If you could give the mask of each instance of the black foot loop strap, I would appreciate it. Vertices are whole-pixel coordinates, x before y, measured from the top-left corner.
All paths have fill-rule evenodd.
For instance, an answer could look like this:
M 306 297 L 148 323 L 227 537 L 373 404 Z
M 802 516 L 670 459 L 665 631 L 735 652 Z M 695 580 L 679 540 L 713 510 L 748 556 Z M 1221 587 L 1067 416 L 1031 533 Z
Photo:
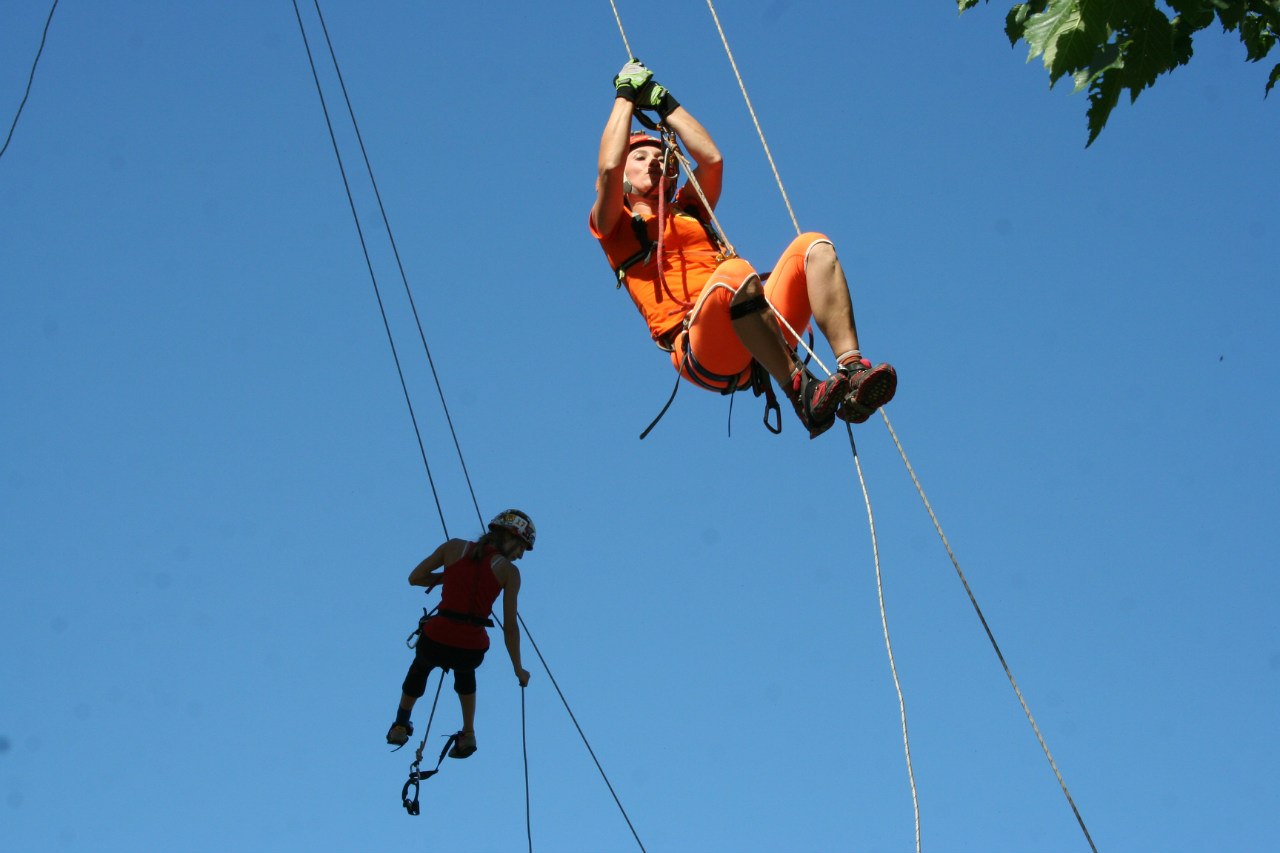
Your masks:
M 763 395 L 766 399 L 764 415 L 762 420 L 767 430 L 776 435 L 781 433 L 782 429 L 780 406 L 774 392 L 770 375 L 759 363 L 752 361 L 751 384 L 753 393 L 756 397 Z M 770 413 L 774 415 L 774 424 L 770 423 Z
M 438 773 L 444 758 L 456 740 L 457 732 L 450 735 L 440 753 L 435 769 L 424 771 L 419 770 L 420 757 L 412 763 L 408 779 L 402 789 L 402 804 L 410 816 L 416 816 L 420 814 L 419 799 L 419 788 L 420 782 L 430 778 Z

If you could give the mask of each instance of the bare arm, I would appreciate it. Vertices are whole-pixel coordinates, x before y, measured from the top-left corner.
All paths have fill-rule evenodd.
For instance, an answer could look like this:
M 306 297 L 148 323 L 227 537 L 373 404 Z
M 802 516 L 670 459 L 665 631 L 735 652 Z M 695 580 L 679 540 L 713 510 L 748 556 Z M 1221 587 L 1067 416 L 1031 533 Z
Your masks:
M 522 667 L 520 643 L 520 631 L 518 615 L 518 596 L 521 583 L 521 575 L 514 565 L 508 562 L 506 576 L 503 586 L 503 629 L 505 645 L 513 666 L 514 671 L 522 687 L 526 686 L 529 680 L 529 673 Z
M 443 575 L 442 567 L 461 558 L 466 545 L 465 541 L 457 539 L 451 539 L 439 546 L 434 552 L 424 559 L 413 569 L 408 578 L 408 584 L 430 588 L 441 582 Z
M 597 196 L 591 211 L 592 221 L 598 233 L 607 234 L 612 230 L 622 212 L 624 166 L 628 151 L 633 103 L 619 96 L 615 100 L 601 139 L 598 161 Z
M 712 209 L 716 207 L 721 194 L 723 170 L 723 161 L 721 153 L 708 132 L 684 106 L 677 106 L 667 117 L 666 122 L 683 144 L 692 160 L 697 164 L 693 175 Z

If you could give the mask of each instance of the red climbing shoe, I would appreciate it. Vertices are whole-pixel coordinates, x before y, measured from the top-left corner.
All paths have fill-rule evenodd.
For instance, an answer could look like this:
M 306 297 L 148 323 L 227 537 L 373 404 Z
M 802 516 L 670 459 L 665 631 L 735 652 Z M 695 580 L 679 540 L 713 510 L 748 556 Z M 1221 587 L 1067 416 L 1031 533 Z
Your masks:
M 833 426 L 836 411 L 849 392 L 848 377 L 839 371 L 821 382 L 802 365 L 793 375 L 791 387 L 786 391 L 801 421 L 808 430 L 811 440 Z
M 865 358 L 840 366 L 839 373 L 848 377 L 848 393 L 836 413 L 842 420 L 853 423 L 863 423 L 879 408 L 892 400 L 896 391 L 897 378 L 895 369 L 890 364 L 882 363 L 874 367 Z
M 474 732 L 466 732 L 460 731 L 455 734 L 455 741 L 448 753 L 450 758 L 464 759 L 475 753 L 478 749 Z

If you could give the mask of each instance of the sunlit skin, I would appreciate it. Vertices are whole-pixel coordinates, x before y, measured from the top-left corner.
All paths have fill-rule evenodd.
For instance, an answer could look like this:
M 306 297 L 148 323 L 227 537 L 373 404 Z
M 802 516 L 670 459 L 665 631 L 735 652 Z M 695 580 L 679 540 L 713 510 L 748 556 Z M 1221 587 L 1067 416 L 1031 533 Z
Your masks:
M 615 101 L 602 135 L 598 161 L 597 196 L 590 215 L 599 234 L 610 232 L 624 212 L 624 198 L 632 213 L 650 216 L 658 213 L 658 180 L 661 174 L 661 147 L 645 143 L 629 149 L 634 104 L 620 96 Z M 833 246 L 823 243 L 812 248 L 806 267 L 808 292 L 814 319 L 836 354 L 860 349 L 847 281 Z M 770 312 L 756 312 L 733 320 L 734 331 L 750 353 L 784 389 L 791 387 L 791 376 L 800 367 Z M 722 191 L 723 159 L 709 132 L 681 105 L 670 113 L 666 121 L 695 165 L 693 176 L 713 211 Z M 749 278 L 731 299 L 734 306 L 763 295 L 764 289 L 759 277 Z M 632 192 L 625 192 L 624 178 L 631 186 Z
M 651 208 L 656 212 L 662 173 L 662 150 L 658 145 L 636 145 L 625 159 L 624 176 L 634 189 L 628 195 L 634 211 L 638 206 L 643 209 Z M 674 186 L 679 174 L 679 163 L 672 155 L 667 170 L 667 184 L 668 190 Z

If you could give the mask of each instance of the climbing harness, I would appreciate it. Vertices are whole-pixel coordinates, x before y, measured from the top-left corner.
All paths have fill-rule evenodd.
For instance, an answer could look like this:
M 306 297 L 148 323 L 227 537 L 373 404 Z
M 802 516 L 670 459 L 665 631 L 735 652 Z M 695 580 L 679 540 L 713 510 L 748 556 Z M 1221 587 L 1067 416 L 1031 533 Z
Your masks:
M 438 610 L 438 606 L 429 610 L 423 607 L 423 615 L 420 619 L 416 629 L 405 639 L 406 646 L 410 649 L 416 649 L 419 639 L 422 635 L 422 631 L 426 623 Z
M 657 240 L 650 238 L 645 217 L 634 213 L 629 220 L 639 249 L 614 267 L 617 290 L 625 283 L 628 269 L 654 262 L 659 302 L 664 294 L 677 304 L 689 310 L 679 331 L 655 342 L 665 352 L 680 350 L 680 366 L 672 392 L 658 414 L 639 436 L 642 441 L 656 426 L 672 405 L 679 389 L 681 376 L 686 376 L 698 386 L 730 397 L 730 419 L 732 414 L 732 397 L 738 391 L 750 388 L 755 396 L 766 396 L 763 424 L 771 433 L 781 433 L 781 411 L 768 374 L 754 359 L 743 372 L 732 375 L 718 374 L 701 365 L 693 354 L 689 341 L 689 328 L 707 294 L 715 287 L 705 288 L 693 304 L 674 296 L 666 281 L 663 268 L 664 240 L 667 218 L 666 200 L 669 194 L 664 183 L 668 178 L 668 157 L 673 156 L 686 166 L 689 182 L 700 198 L 701 204 L 689 204 L 669 215 L 692 218 L 703 228 L 708 241 L 716 250 L 717 263 L 737 255 L 715 224 L 715 218 L 686 158 L 680 153 L 674 132 L 663 123 L 655 122 L 637 108 L 633 115 L 643 125 L 659 133 L 658 138 L 636 133 L 631 138 L 631 145 L 642 144 L 647 140 L 662 147 L 663 155 L 658 197 Z M 752 304 L 753 310 L 763 310 L 770 306 L 761 296 L 758 307 Z M 741 306 L 734 306 L 731 317 L 740 316 Z

